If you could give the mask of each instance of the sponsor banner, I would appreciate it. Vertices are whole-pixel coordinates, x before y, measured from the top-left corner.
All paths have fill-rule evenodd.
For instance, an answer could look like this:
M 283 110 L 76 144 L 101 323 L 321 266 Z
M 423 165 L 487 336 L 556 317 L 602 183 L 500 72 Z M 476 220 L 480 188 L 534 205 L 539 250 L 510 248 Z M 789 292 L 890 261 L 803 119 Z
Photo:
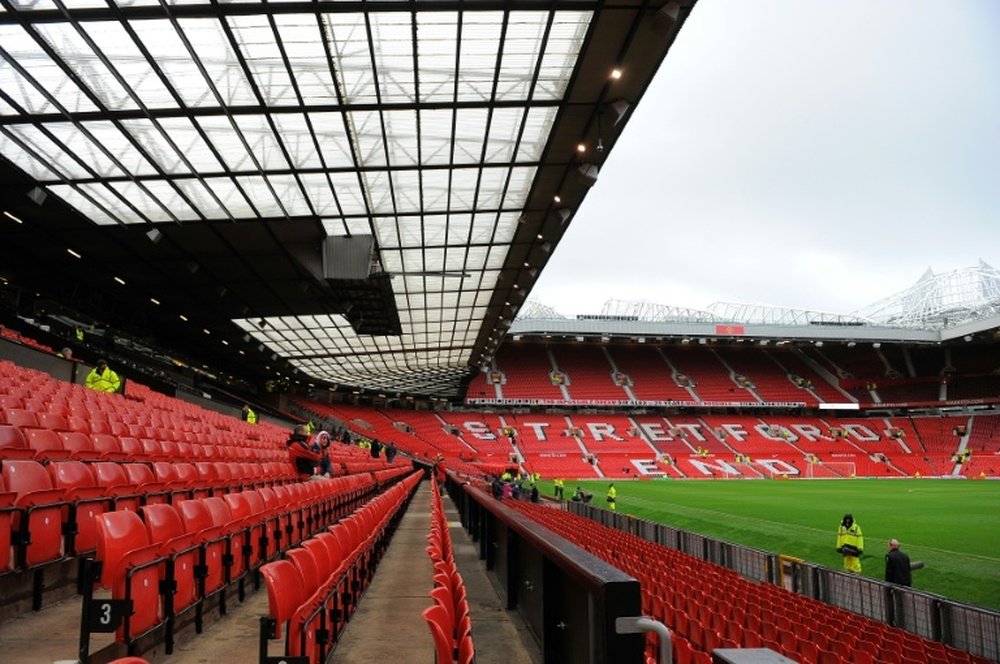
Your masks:
M 745 333 L 745 326 L 741 325 L 725 324 L 727 325 L 715 325 L 715 335 L 728 335 L 743 336 Z
M 776 402 L 722 401 L 670 401 L 621 400 L 544 399 L 510 399 L 488 398 L 468 398 L 464 401 L 467 405 L 548 406 L 595 406 L 640 407 L 730 407 L 753 408 L 788 407 L 806 407 L 806 402 Z

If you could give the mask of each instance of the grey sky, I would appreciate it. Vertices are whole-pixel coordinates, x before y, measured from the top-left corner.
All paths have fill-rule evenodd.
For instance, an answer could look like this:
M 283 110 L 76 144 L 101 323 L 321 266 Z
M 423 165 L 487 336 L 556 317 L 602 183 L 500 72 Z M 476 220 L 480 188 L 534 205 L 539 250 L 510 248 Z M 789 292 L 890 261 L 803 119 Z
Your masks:
M 609 297 L 702 308 L 717 300 L 767 303 L 840 312 L 852 311 L 914 284 L 929 265 L 938 273 L 976 264 L 979 259 L 1000 267 L 1000 1 L 968 0 L 944 3 L 927 0 L 761 0 L 700 0 L 545 270 L 529 298 L 568 314 L 597 312 Z

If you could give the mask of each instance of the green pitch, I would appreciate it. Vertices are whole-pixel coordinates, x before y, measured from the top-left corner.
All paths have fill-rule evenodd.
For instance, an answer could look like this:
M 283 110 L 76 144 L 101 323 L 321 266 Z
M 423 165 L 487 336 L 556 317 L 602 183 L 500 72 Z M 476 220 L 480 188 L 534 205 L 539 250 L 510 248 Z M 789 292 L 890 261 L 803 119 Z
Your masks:
M 1000 482 L 956 480 L 857 480 L 721 481 L 616 481 L 619 511 L 713 537 L 795 557 L 840 569 L 842 560 L 835 550 L 836 529 L 844 513 L 851 512 L 862 528 L 865 539 L 863 574 L 882 579 L 887 540 L 895 537 L 912 561 L 923 560 L 927 567 L 913 573 L 913 587 L 965 602 L 1000 610 Z M 605 507 L 606 481 L 566 482 L 567 499 L 578 485 L 595 494 L 593 503 Z M 551 483 L 543 483 L 546 495 L 552 495 Z

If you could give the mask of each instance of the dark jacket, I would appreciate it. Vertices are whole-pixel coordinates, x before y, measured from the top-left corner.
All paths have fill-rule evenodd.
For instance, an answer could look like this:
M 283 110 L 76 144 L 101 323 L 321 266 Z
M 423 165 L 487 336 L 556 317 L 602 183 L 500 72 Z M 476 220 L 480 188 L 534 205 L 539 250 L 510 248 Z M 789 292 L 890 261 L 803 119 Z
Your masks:
M 904 586 L 911 586 L 911 569 L 909 556 L 898 549 L 892 549 L 885 555 L 885 581 Z

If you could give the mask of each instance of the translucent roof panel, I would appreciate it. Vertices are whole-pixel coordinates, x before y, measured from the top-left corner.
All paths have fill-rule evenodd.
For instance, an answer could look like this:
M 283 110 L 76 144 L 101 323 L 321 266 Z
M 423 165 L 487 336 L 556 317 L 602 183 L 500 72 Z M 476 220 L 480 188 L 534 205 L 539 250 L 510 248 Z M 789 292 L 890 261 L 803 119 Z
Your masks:
M 246 317 L 231 322 L 315 378 L 380 389 L 451 392 L 466 374 L 488 305 L 499 278 L 593 17 L 592 12 L 560 9 L 560 3 L 519 3 L 517 11 L 457 1 L 399 11 L 398 3 L 272 2 L 189 0 L 13 0 L 0 6 L 0 155 L 97 226 L 147 224 L 283 223 L 327 235 L 374 234 L 380 268 L 387 272 L 403 332 L 397 336 L 359 336 L 343 316 L 268 316 L 265 329 Z M 279 228 L 262 234 L 279 241 Z

